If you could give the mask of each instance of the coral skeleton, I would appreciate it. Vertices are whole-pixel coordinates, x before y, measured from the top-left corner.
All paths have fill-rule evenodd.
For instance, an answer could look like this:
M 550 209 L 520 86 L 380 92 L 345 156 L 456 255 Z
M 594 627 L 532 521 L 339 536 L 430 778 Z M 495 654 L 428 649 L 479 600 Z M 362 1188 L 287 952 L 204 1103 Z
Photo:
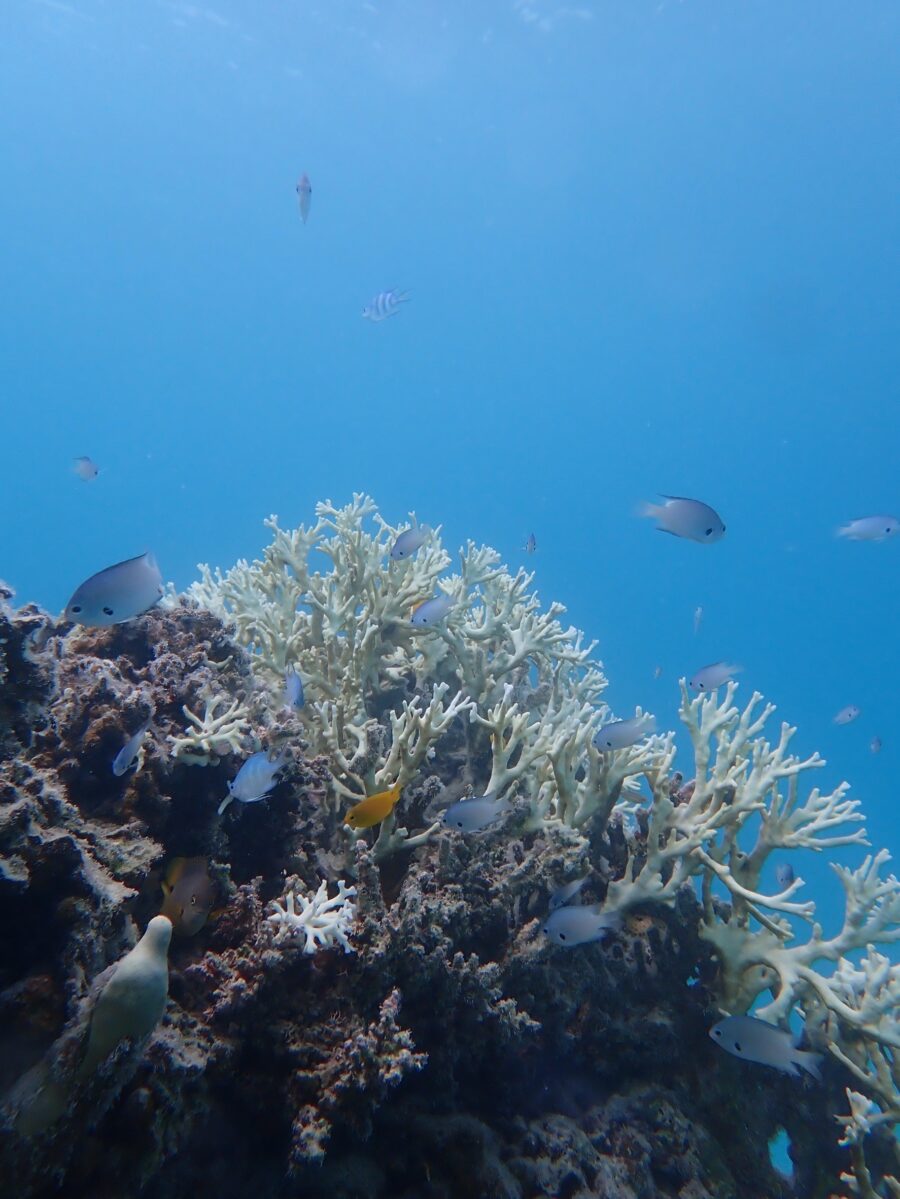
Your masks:
M 347 887 L 342 879 L 338 881 L 338 895 L 329 898 L 327 881 L 323 879 L 316 892 L 305 895 L 296 889 L 297 879 L 291 879 L 281 901 L 276 900 L 271 902 L 272 913 L 265 919 L 273 926 L 275 943 L 280 944 L 301 937 L 305 938 L 303 949 L 304 954 L 315 954 L 320 948 L 340 945 L 346 954 L 354 951 L 348 940 L 354 922 L 356 909 L 353 900 L 356 894 L 356 886 Z
M 203 716 L 199 716 L 186 705 L 182 709 L 189 722 L 183 735 L 167 737 L 171 745 L 171 755 L 186 764 L 206 766 L 229 753 L 241 754 L 244 744 L 244 738 L 251 728 L 249 714 L 243 701 L 235 699 L 229 703 L 229 696 L 205 696 Z

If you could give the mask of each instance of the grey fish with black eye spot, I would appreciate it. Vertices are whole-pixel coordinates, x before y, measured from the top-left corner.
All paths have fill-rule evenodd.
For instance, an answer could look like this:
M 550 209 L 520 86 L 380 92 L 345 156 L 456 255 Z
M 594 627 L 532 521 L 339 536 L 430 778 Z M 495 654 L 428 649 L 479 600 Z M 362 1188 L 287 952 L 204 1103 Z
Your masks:
M 560 907 L 553 911 L 544 923 L 543 932 L 553 943 L 569 948 L 598 941 L 611 932 L 619 930 L 622 926 L 622 917 L 617 911 L 604 911 L 600 905 L 594 906 Z
M 153 554 L 146 553 L 107 568 L 90 577 L 77 588 L 64 610 L 64 619 L 87 626 L 106 627 L 125 622 L 142 614 L 154 606 L 163 595 L 162 576 Z
M 400 533 L 395 540 L 390 552 L 391 560 L 404 560 L 416 552 L 425 542 L 431 534 L 431 529 L 426 524 L 409 528 Z
M 900 520 L 896 517 L 888 515 L 859 518 L 848 522 L 836 529 L 836 536 L 851 540 L 870 541 L 882 541 L 896 535 L 900 530 Z
M 510 810 L 511 805 L 507 799 L 498 797 L 492 793 L 481 797 L 475 797 L 461 800 L 451 805 L 442 813 L 441 820 L 444 826 L 468 833 L 482 831 Z
M 732 680 L 733 675 L 740 673 L 744 668 L 738 665 L 721 661 L 701 668 L 689 679 L 689 687 L 693 690 L 699 692 L 709 692 Z
M 733 1055 L 755 1063 L 767 1065 L 799 1077 L 801 1068 L 821 1082 L 820 1065 L 823 1059 L 822 1055 L 797 1049 L 789 1032 L 759 1019 L 747 1015 L 727 1017 L 715 1024 L 710 1030 L 709 1036 L 722 1048 Z
M 639 509 L 639 515 L 657 520 L 657 530 L 701 543 L 714 543 L 724 536 L 726 528 L 721 518 L 715 510 L 703 502 L 685 497 L 664 496 L 664 504 L 643 503 Z
M 112 764 L 112 771 L 115 776 L 120 777 L 128 771 L 137 759 L 141 746 L 150 726 L 152 718 L 148 718 L 133 736 L 129 738 L 117 754 Z
M 792 885 L 795 880 L 795 873 L 793 867 L 788 863 L 782 863 L 777 866 L 775 872 L 776 883 L 782 892 Z
M 859 717 L 860 713 L 860 708 L 854 704 L 850 704 L 841 709 L 833 718 L 833 723 L 840 725 L 845 725 L 851 723 Z
M 654 717 L 650 714 L 643 715 L 625 720 L 615 721 L 600 728 L 593 740 L 594 745 L 600 752 L 609 752 L 633 746 L 645 736 L 656 732 L 656 722 Z
M 416 607 L 411 616 L 411 624 L 417 628 L 433 627 L 449 613 L 453 606 L 454 602 L 450 596 L 445 594 L 437 596 L 425 601 Z

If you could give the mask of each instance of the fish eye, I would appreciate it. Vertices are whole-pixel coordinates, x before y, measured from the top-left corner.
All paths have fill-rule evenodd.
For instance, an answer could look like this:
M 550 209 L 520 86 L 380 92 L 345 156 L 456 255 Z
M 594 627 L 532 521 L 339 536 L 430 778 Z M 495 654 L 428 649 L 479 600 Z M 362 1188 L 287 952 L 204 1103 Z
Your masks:
M 456 821 L 458 829 L 463 829 L 464 826 L 462 821 L 458 821 L 457 823 Z
M 190 899 L 190 903 L 192 906 L 196 905 L 196 897 L 192 895 Z
M 74 613 L 79 613 L 83 610 L 81 605 L 73 605 L 70 610 Z
M 713 533 L 714 530 L 712 528 L 708 528 L 706 531 L 706 535 L 709 536 Z
M 103 609 L 103 613 L 108 616 L 112 616 L 114 613 L 112 608 L 105 606 Z
M 722 1034 L 721 1029 L 714 1029 L 713 1031 L 713 1035 L 717 1038 L 721 1039 Z
M 735 1041 L 734 1046 L 736 1051 L 740 1053 L 741 1051 L 742 1053 L 742 1046 L 740 1042 Z
M 560 932 L 559 937 L 560 941 L 562 941 L 562 942 L 566 941 L 566 934 Z

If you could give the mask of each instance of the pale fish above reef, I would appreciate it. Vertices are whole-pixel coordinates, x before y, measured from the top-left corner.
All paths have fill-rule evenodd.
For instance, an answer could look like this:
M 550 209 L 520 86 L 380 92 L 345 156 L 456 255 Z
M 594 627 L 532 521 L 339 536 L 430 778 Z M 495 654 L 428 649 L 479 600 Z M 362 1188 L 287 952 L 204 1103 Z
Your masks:
M 73 471 L 77 474 L 79 478 L 86 482 L 93 481 L 99 473 L 99 469 L 89 456 L 80 456 L 73 459 Z
M 378 293 L 363 310 L 362 317 L 373 322 L 380 322 L 394 315 L 399 311 L 400 305 L 410 299 L 409 293 L 396 288 Z
M 259 751 L 246 760 L 234 780 L 228 783 L 229 793 L 219 806 L 217 814 L 221 815 L 233 799 L 244 803 L 253 803 L 263 800 L 274 786 L 276 776 L 286 763 L 286 754 L 282 752 L 274 760 L 270 760 L 266 751 Z
M 663 496 L 664 504 L 643 503 L 639 510 L 639 515 L 657 520 L 657 529 L 679 537 L 702 543 L 712 543 L 722 538 L 726 530 L 723 522 L 715 510 L 701 501 L 684 497 Z
M 554 943 L 569 948 L 602 940 L 608 933 L 621 929 L 622 919 L 620 913 L 605 911 L 599 906 L 561 906 L 551 913 L 543 925 L 543 932 Z
M 488 794 L 484 796 L 463 799 L 454 803 L 442 813 L 441 820 L 445 826 L 465 832 L 477 832 L 486 828 L 510 810 L 511 805 L 507 799 Z
M 91 576 L 77 588 L 64 611 L 64 619 L 87 626 L 105 627 L 125 622 L 142 614 L 154 606 L 163 595 L 162 576 L 153 554 L 146 553 L 107 568 Z
M 792 885 L 795 880 L 795 873 L 793 867 L 788 863 L 782 863 L 777 866 L 775 872 L 776 883 L 782 892 Z
M 893 536 L 900 532 L 900 519 L 889 515 L 858 518 L 848 522 L 836 529 L 836 536 L 851 540 L 870 541 L 881 541 Z
M 126 741 L 115 757 L 112 764 L 112 771 L 115 776 L 119 777 L 123 775 L 131 768 L 138 756 L 144 739 L 149 729 L 152 718 L 148 718 L 135 734 Z
M 839 725 L 846 725 L 856 720 L 862 712 L 857 705 L 849 704 L 836 713 L 833 719 L 833 723 Z
M 594 746 L 601 752 L 608 752 L 633 746 L 645 736 L 656 732 L 656 720 L 650 713 L 629 719 L 611 722 L 600 729 L 593 739 Z
M 412 527 L 401 532 L 396 538 L 390 552 L 391 560 L 402 560 L 411 556 L 424 544 L 431 534 L 431 529 L 426 525 Z
M 734 675 L 742 671 L 744 667 L 721 661 L 706 666 L 697 671 L 689 681 L 689 685 L 692 690 L 699 692 L 709 692 L 715 690 L 732 679 Z
M 301 177 L 296 186 L 296 190 L 298 197 L 299 207 L 302 223 L 306 225 L 310 210 L 312 190 L 310 181 L 308 176 L 305 172 Z
M 749 1061 L 770 1066 L 798 1076 L 800 1067 L 821 1081 L 820 1065 L 823 1059 L 821 1054 L 801 1051 L 795 1047 L 791 1033 L 752 1016 L 730 1016 L 716 1023 L 710 1030 L 710 1037 L 729 1053 Z
M 305 703 L 305 697 L 302 679 L 293 667 L 288 667 L 285 672 L 284 703 L 289 708 L 301 709 Z
M 423 628 L 432 627 L 438 623 L 449 613 L 453 606 L 453 601 L 450 596 L 440 595 L 423 602 L 414 609 L 410 618 L 413 626 Z

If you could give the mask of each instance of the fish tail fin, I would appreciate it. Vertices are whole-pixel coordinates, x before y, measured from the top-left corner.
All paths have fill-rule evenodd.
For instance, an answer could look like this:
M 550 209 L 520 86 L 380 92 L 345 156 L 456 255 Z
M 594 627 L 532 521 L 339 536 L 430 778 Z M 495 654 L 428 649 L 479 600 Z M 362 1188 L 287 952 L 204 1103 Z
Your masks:
M 814 1078 L 821 1083 L 822 1080 L 821 1065 L 824 1059 L 823 1054 L 814 1052 L 799 1051 L 795 1051 L 793 1062 L 809 1073 Z
M 835 530 L 835 536 L 837 537 L 846 538 L 852 535 L 852 523 L 846 523 L 839 526 Z
M 225 810 L 232 801 L 232 795 L 228 794 L 223 800 L 220 804 L 217 809 L 217 814 L 221 816 Z
M 642 518 L 658 519 L 663 511 L 663 506 L 646 501 L 641 503 L 637 506 L 636 515 Z
M 398 289 L 393 289 L 393 298 L 396 303 L 403 303 L 411 300 L 411 294 L 408 290 Z

